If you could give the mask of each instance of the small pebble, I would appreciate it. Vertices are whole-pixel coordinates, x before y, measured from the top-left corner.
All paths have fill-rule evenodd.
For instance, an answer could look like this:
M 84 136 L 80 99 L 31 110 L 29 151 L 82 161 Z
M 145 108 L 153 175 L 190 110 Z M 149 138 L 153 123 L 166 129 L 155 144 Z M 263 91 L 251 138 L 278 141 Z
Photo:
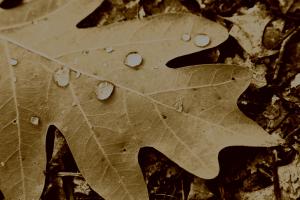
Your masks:
M 58 69 L 54 74 L 54 80 L 57 85 L 61 87 L 65 87 L 68 86 L 70 79 L 70 72 L 69 68 L 65 67 Z
M 195 36 L 194 40 L 194 44 L 199 47 L 203 47 L 207 46 L 210 42 L 210 39 L 208 35 L 204 34 L 199 34 Z
M 18 62 L 16 59 L 12 58 L 9 59 L 9 63 L 11 66 L 15 66 L 19 63 Z
M 30 120 L 31 124 L 37 126 L 39 125 L 39 118 L 35 116 L 32 116 Z
M 141 55 L 136 52 L 132 52 L 128 54 L 125 59 L 124 64 L 130 67 L 135 68 L 141 65 L 143 61 L 143 59 Z
M 98 99 L 102 101 L 105 100 L 109 99 L 112 94 L 114 90 L 114 85 L 112 83 L 106 81 L 99 83 L 99 84 L 96 89 L 96 94 Z

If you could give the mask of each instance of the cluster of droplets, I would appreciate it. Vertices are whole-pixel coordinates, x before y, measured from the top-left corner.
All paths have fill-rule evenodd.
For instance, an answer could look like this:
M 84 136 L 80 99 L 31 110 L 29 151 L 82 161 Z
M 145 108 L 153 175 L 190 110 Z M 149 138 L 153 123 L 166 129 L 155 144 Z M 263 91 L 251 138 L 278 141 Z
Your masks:
M 95 92 L 98 100 L 104 101 L 110 98 L 113 93 L 115 87 L 112 82 L 105 81 L 101 81 L 97 86 Z M 63 88 L 69 86 L 70 76 L 70 69 L 65 66 L 55 71 L 53 78 L 54 81 L 58 86 Z M 137 68 L 143 64 L 143 57 L 137 52 L 130 52 L 125 56 L 124 63 L 128 67 L 133 68 Z M 204 34 L 196 34 L 193 39 L 194 45 L 201 47 L 205 47 L 210 44 L 210 39 L 208 35 Z M 35 126 L 39 125 L 40 121 L 39 117 L 33 115 L 30 119 L 30 123 Z M 184 33 L 180 38 L 185 42 L 189 42 L 192 38 L 190 34 Z M 8 63 L 12 66 L 18 65 L 18 60 L 14 58 L 10 58 Z M 111 47 L 107 47 L 103 49 L 108 53 L 111 53 L 115 50 Z M 177 107 L 179 112 L 183 110 L 182 103 L 178 103 Z M 81 74 L 79 71 L 77 71 L 75 77 L 79 78 Z M 88 54 L 90 51 L 84 51 L 83 54 Z M 0 165 L 3 166 L 3 162 L 1 162 Z M 13 81 L 16 82 L 16 80 Z
M 198 47 L 205 47 L 209 45 L 210 43 L 210 39 L 208 35 L 206 34 L 200 33 L 196 35 L 195 35 L 193 39 L 193 43 Z M 184 33 L 181 37 L 181 39 L 185 42 L 189 42 L 192 38 L 190 34 L 186 33 Z

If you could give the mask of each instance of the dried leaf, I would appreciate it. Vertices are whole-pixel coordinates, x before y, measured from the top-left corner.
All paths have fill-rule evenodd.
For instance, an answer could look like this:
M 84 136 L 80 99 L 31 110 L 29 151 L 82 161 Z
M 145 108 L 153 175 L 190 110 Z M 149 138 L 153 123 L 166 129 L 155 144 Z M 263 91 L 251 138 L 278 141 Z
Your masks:
M 161 56 L 155 52 L 167 48 L 163 55 L 166 59 L 165 62 L 175 57 L 180 56 L 215 47 L 226 40 L 228 36 L 227 30 L 218 24 L 203 17 L 190 14 L 166 14 L 141 20 L 136 20 L 109 25 L 103 27 L 99 27 L 86 29 L 78 29 L 75 25 L 82 16 L 81 11 L 88 12 L 92 6 L 87 4 L 82 7 L 80 3 L 81 0 L 77 0 L 77 4 L 71 4 L 61 11 L 47 17 L 47 21 L 42 20 L 38 23 L 21 28 L 3 30 L 2 34 L 17 41 L 26 46 L 53 57 L 58 57 L 62 55 L 76 51 L 86 51 L 96 49 L 113 49 L 112 54 L 115 53 L 126 46 L 130 47 L 132 50 L 125 53 L 136 52 L 140 48 L 148 48 L 156 56 Z M 209 35 L 210 43 L 204 47 L 200 47 L 195 44 L 196 34 L 204 34 Z M 192 37 L 190 41 L 184 41 L 181 39 L 183 34 L 188 34 Z M 73 15 L 67 15 L 64 13 L 73 13 Z M 167 58 L 165 54 L 168 54 Z
M 0 145 L 0 175 L 1 179 L 0 187 L 7 199 L 38 199 L 44 181 L 43 171 L 45 164 L 44 150 L 46 133 L 50 124 L 55 125 L 64 134 L 81 172 L 93 189 L 106 199 L 147 199 L 148 195 L 141 171 L 137 160 L 139 149 L 147 146 L 154 147 L 182 167 L 195 175 L 205 178 L 213 178 L 219 173 L 218 154 L 222 148 L 235 145 L 250 146 L 268 146 L 278 144 L 278 139 L 269 135 L 260 127 L 241 113 L 236 104 L 236 100 L 248 85 L 251 79 L 251 74 L 247 69 L 232 65 L 206 65 L 172 69 L 165 66 L 166 62 L 175 57 L 216 46 L 226 40 L 228 34 L 224 28 L 204 18 L 184 14 L 164 15 L 145 21 L 136 21 L 110 26 L 100 29 L 77 30 L 74 26 L 81 15 L 80 9 L 87 11 L 92 8 L 94 1 L 82 5 L 81 0 L 77 0 L 67 6 L 68 15 L 59 11 L 53 15 L 48 16 L 48 21 L 41 20 L 36 24 L 21 28 L 5 30 L 2 34 L 0 48 L 0 107 L 1 111 L 0 120 L 1 130 Z M 114 85 L 114 91 L 106 101 L 98 101 L 95 90 L 101 81 L 108 81 Z M 208 35 L 211 41 L 206 47 L 198 47 L 192 42 L 181 41 L 181 36 L 187 32 L 193 37 L 200 33 Z M 130 52 L 138 52 L 144 59 L 142 65 L 135 69 L 128 67 L 124 64 L 124 58 Z M 61 87 L 53 80 L 54 74 L 65 66 L 69 65 L 70 73 L 67 86 Z M 8 64 L 11 58 L 18 58 L 18 65 L 13 67 Z M 110 46 L 115 50 L 109 53 L 103 49 Z M 32 124 L 32 117 L 39 119 L 38 123 Z M 59 56 L 59 61 L 50 57 Z
M 32 21 L 42 17 L 47 14 L 54 11 L 60 7 L 62 7 L 69 2 L 73 2 L 70 0 L 51 0 L 47 1 L 41 0 L 29 0 L 22 2 L 19 3 L 22 4 L 16 7 L 17 8 L 7 10 L 5 9 L 0 8 L 0 29 L 2 29 L 10 27 L 21 26 L 30 23 L 32 23 Z M 13 2 L 10 0 L 8 1 L 5 2 Z
M 275 53 L 275 51 L 266 50 L 262 44 L 262 39 L 265 28 L 268 23 L 271 19 L 271 17 L 268 12 L 264 5 L 257 3 L 255 6 L 245 11 L 240 15 L 235 15 L 231 17 L 224 17 L 228 20 L 234 24 L 231 29 L 229 33 L 231 35 L 235 38 L 247 53 L 251 56 L 256 57 L 260 57 L 268 55 L 271 55 Z

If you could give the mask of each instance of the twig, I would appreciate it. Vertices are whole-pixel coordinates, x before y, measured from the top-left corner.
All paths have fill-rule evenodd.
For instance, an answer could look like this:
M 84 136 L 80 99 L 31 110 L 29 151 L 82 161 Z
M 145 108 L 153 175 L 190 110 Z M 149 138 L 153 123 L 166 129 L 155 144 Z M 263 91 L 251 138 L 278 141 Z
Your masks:
M 64 177 L 72 176 L 73 177 L 82 177 L 81 173 L 73 172 L 59 172 L 55 175 L 57 176 Z
M 279 179 L 278 172 L 278 168 L 277 163 L 276 163 L 278 158 L 277 155 L 277 151 L 275 150 L 273 150 L 273 166 L 272 170 L 273 174 L 273 181 L 274 189 L 275 199 L 277 200 L 281 200 L 281 193 Z

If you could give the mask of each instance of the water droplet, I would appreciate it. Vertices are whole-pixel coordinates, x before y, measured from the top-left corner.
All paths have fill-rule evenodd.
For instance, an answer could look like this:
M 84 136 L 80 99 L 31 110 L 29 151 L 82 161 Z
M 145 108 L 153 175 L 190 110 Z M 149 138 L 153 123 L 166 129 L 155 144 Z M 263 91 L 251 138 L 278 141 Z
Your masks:
M 136 52 L 132 52 L 128 54 L 125 59 L 124 64 L 130 67 L 135 68 L 141 65 L 143 61 L 143 59 L 141 55 Z
M 96 94 L 98 99 L 101 100 L 105 100 L 109 98 L 112 94 L 114 89 L 114 85 L 112 83 L 106 81 L 99 83 L 99 84 L 96 89 Z
M 5 162 L 0 162 L 1 167 L 4 167 L 5 166 Z
M 114 51 L 112 47 L 106 47 L 104 50 L 108 53 L 112 53 Z
M 9 64 L 12 66 L 16 66 L 18 63 L 17 59 L 11 58 L 9 60 Z
M 203 47 L 207 46 L 210 42 L 210 39 L 208 35 L 204 34 L 199 34 L 195 36 L 194 40 L 194 44 L 199 47 Z
M 39 125 L 39 121 L 40 121 L 39 117 L 34 116 L 33 115 L 30 119 L 31 124 L 37 126 Z
M 65 67 L 58 69 L 54 74 L 54 80 L 58 86 L 62 87 L 66 87 L 69 83 L 70 77 L 70 72 L 69 68 Z
M 175 103 L 174 106 L 176 110 L 176 111 L 180 112 L 183 112 L 183 99 L 181 98 L 177 98 Z
M 17 79 L 14 75 L 13 80 L 13 82 L 16 83 L 17 81 Z
M 184 33 L 181 38 L 182 40 L 186 42 L 190 41 L 191 37 L 190 34 Z

